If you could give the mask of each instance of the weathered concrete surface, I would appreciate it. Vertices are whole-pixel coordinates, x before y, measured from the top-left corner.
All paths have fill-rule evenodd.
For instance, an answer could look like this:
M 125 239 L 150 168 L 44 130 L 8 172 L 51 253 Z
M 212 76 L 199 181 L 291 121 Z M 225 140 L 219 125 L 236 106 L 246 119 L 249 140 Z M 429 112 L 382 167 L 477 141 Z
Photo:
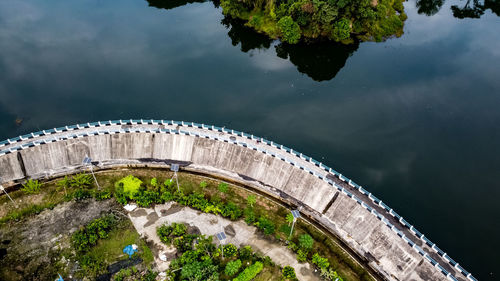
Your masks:
M 120 208 L 119 204 L 111 200 L 97 201 L 93 200 L 75 201 L 58 204 L 53 210 L 45 210 L 35 217 L 16 223 L 2 226 L 0 233 L 0 249 L 5 250 L 7 255 L 0 257 L 0 280 L 51 280 L 57 273 L 57 264 L 67 266 L 73 264 L 61 256 L 60 251 L 70 249 L 70 237 L 72 233 L 91 221 L 112 210 Z M 70 274 L 76 268 L 70 267 Z
M 173 247 L 168 247 L 163 244 L 156 233 L 156 228 L 164 224 L 179 223 L 186 223 L 192 227 L 196 227 L 202 234 L 209 236 L 213 236 L 224 229 L 227 234 L 226 244 L 231 243 L 238 247 L 250 245 L 253 250 L 270 257 L 273 261 L 282 266 L 290 265 L 295 268 L 298 279 L 302 281 L 312 281 L 321 280 L 313 272 L 309 263 L 298 263 L 295 253 L 283 246 L 278 246 L 268 241 L 252 227 L 241 221 L 234 222 L 216 215 L 203 213 L 187 207 L 177 208 L 175 203 L 170 202 L 165 204 L 157 205 L 153 208 L 141 208 L 129 213 L 129 217 L 137 230 L 147 241 L 153 241 L 156 250 L 155 257 L 155 261 L 159 270 L 163 271 L 167 269 L 171 259 L 166 261 L 159 260 L 159 254 L 165 254 L 168 258 L 174 251 Z M 214 242 L 219 246 L 219 242 L 214 237 Z
M 323 179 L 332 175 L 309 161 L 286 152 L 278 147 L 264 143 L 258 138 L 251 138 L 194 127 L 171 125 L 146 124 L 114 125 L 98 128 L 89 128 L 37 137 L 34 141 L 40 141 L 46 139 L 52 141 L 0 156 L 0 175 L 4 183 L 17 181 L 29 177 L 36 178 L 57 176 L 82 170 L 81 161 L 87 155 L 99 164 L 94 169 L 126 165 L 152 165 L 168 167 L 165 163 L 171 160 L 184 161 L 183 169 L 223 177 L 253 188 L 290 204 L 303 207 L 301 212 L 346 242 L 358 255 L 367 259 L 370 266 L 388 280 L 443 280 L 447 279 L 440 269 L 434 266 L 385 223 L 344 193 L 338 191 Z M 457 269 L 453 267 L 433 249 L 425 245 L 422 240 L 407 229 L 389 213 L 362 194 L 351 191 L 359 198 L 378 213 L 385 221 L 389 221 L 408 239 L 422 247 L 426 255 L 433 258 L 457 280 L 468 280 Z M 4 146 L 3 150 L 33 143 L 32 139 Z M 337 178 L 334 181 L 347 189 L 351 187 Z M 67 138 L 75 133 L 87 135 L 76 138 Z M 152 162 L 144 162 L 144 159 L 158 159 Z M 337 198 L 331 202 L 337 192 Z M 112 134 L 104 133 L 112 130 Z M 169 129 L 173 131 L 159 131 Z

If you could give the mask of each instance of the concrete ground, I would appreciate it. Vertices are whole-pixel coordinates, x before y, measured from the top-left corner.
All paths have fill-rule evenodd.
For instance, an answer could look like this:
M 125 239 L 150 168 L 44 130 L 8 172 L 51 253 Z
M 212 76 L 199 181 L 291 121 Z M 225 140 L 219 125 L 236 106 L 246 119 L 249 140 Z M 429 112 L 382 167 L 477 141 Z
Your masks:
M 168 267 L 171 259 L 175 258 L 175 248 L 163 245 L 156 233 L 156 228 L 166 223 L 170 224 L 174 222 L 179 223 L 185 223 L 208 236 L 215 234 L 224 230 L 228 238 L 224 243 L 232 243 L 238 247 L 250 245 L 253 250 L 268 256 L 277 264 L 283 266 L 290 265 L 295 269 L 298 280 L 310 281 L 320 280 L 319 277 L 313 274 L 314 269 L 309 263 L 298 263 L 295 253 L 284 246 L 269 242 L 262 234 L 258 233 L 256 228 L 248 225 L 242 221 L 238 221 L 234 222 L 216 215 L 203 213 L 199 211 L 186 207 L 179 206 L 174 202 L 170 202 L 165 204 L 157 205 L 153 208 L 138 208 L 128 214 L 137 231 L 149 241 L 153 244 L 152 249 L 155 257 L 155 261 L 160 271 L 165 271 Z M 159 256 L 164 254 L 168 261 L 162 261 Z M 217 239 L 214 236 L 214 242 L 218 243 Z

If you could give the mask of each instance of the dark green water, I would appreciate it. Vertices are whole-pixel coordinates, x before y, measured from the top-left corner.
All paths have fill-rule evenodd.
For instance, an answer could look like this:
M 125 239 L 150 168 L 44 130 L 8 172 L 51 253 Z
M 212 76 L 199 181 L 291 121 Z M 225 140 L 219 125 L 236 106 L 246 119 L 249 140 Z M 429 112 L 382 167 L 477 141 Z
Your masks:
M 499 280 L 500 190 L 500 23 L 498 0 L 486 2 L 485 6 L 452 11 L 451 5 L 466 6 L 466 1 L 411 1 L 404 4 L 408 15 L 403 37 L 382 43 L 363 43 L 348 47 L 331 44 L 289 46 L 267 39 L 228 19 L 211 2 L 183 5 L 177 0 L 166 9 L 150 8 L 145 0 L 99 1 L 95 0 L 69 1 L 1 0 L 0 5 L 0 138 L 4 139 L 33 131 L 81 122 L 115 119 L 144 118 L 184 120 L 229 127 L 268 138 L 310 155 L 343 173 L 368 189 L 401 214 L 480 280 Z M 16 117 L 24 120 L 16 126 Z M 460 18 L 474 16 L 480 19 Z

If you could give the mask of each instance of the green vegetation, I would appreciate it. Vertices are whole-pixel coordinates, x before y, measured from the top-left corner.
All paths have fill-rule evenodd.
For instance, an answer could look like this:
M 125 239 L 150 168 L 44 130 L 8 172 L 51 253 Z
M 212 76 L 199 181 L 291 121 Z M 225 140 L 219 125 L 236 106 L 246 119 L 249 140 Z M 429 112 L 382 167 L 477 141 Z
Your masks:
M 392 36 L 401 36 L 406 18 L 402 0 L 287 0 L 266 0 L 262 1 L 252 0 L 221 0 L 220 5 L 226 15 L 246 21 L 246 25 L 273 38 L 280 38 L 284 42 L 292 44 L 298 43 L 301 38 L 312 40 L 320 38 L 325 38 L 339 42 L 350 43 L 357 39 L 365 41 L 379 41 Z
M 86 226 L 73 234 L 71 239 L 73 246 L 77 251 L 82 252 L 88 251 L 92 246 L 96 245 L 98 240 L 107 238 L 108 234 L 112 227 L 116 224 L 116 218 L 112 215 L 108 215 L 101 218 L 96 219 L 91 222 Z
M 228 191 L 228 184 L 223 182 L 219 184 L 218 187 L 219 191 L 225 193 L 229 192 Z
M 115 188 L 123 188 L 123 193 L 129 197 L 129 198 L 133 199 L 134 194 L 138 191 L 143 182 L 139 179 L 131 175 L 130 175 L 115 183 Z
M 287 219 L 289 210 L 264 197 L 259 196 L 229 184 L 225 193 L 219 190 L 219 181 L 181 173 L 179 175 L 180 193 L 175 182 L 168 180 L 171 176 L 163 170 L 133 169 L 133 177 L 142 183 L 136 187 L 136 192 L 125 194 L 124 187 L 117 183 L 126 178 L 132 178 L 130 170 L 123 171 L 117 170 L 96 175 L 102 189 L 95 190 L 91 176 L 90 185 L 85 184 L 81 186 L 66 184 L 69 189 L 67 195 L 61 190 L 62 183 L 56 185 L 56 181 L 44 183 L 38 194 L 24 194 L 22 190 L 11 192 L 12 199 L 19 201 L 20 209 L 6 209 L 0 219 L 0 224 L 20 220 L 66 201 L 84 199 L 92 196 L 97 200 L 104 200 L 115 197 L 117 201 L 123 204 L 134 200 L 144 206 L 171 201 L 205 212 L 221 215 L 232 220 L 244 219 L 248 224 L 258 227 L 274 243 L 283 243 L 289 239 L 287 246 L 297 254 L 297 259 L 301 262 L 309 262 L 317 266 L 323 276 L 330 281 L 340 277 L 346 280 L 372 280 L 364 268 L 355 261 L 335 242 L 335 238 L 326 235 L 318 230 L 312 225 L 300 219 L 296 221 L 293 235 L 289 238 L 291 220 Z M 107 238 L 99 239 L 83 256 L 80 264 L 85 265 L 84 273 L 91 275 L 103 271 L 110 262 L 124 258 L 121 251 L 126 244 L 111 246 L 112 241 L 132 241 L 145 250 L 141 253 L 143 260 L 148 251 L 152 261 L 152 255 L 147 247 L 142 247 L 140 238 L 133 228 L 122 228 L 121 220 L 116 227 L 112 227 Z M 227 255 L 231 250 L 224 250 L 225 259 L 216 264 L 219 268 L 219 277 L 224 280 L 230 278 L 225 272 L 226 263 L 239 259 L 242 261 L 242 268 L 232 278 L 243 271 L 247 265 L 260 261 L 264 264 L 264 268 L 255 280 L 277 280 L 277 276 L 281 277 L 281 269 L 266 265 L 263 257 L 259 261 L 250 249 L 243 247 L 232 257 Z M 163 241 L 185 251 L 190 251 L 197 236 L 189 234 L 181 225 L 165 231 L 164 236 L 171 237 Z M 221 252 L 217 250 L 210 250 L 210 257 L 220 259 Z M 7 198 L 0 198 L 0 203 L 10 204 Z M 72 177 L 67 177 L 59 181 L 69 182 Z M 173 239 L 182 232 L 183 239 Z M 180 279 L 181 270 L 176 271 Z M 116 247 L 116 253 L 109 247 Z M 111 256 L 103 253 L 114 252 Z
M 153 254 L 146 244 L 140 237 L 133 227 L 130 221 L 121 219 L 111 214 L 108 214 L 94 220 L 89 223 L 71 236 L 72 248 L 77 252 L 73 258 L 77 260 L 81 266 L 81 270 L 77 272 L 77 277 L 95 277 L 106 272 L 109 265 L 113 262 L 129 258 L 121 252 L 125 246 L 132 244 L 138 245 L 139 252 L 133 255 L 141 258 L 146 267 L 151 265 L 154 260 Z M 119 272 L 115 275 L 115 280 L 121 280 L 138 272 L 134 267 L 133 269 L 126 269 Z M 144 275 L 142 280 L 155 280 L 153 279 L 147 279 Z M 146 275 L 153 274 L 148 272 Z
M 253 208 L 255 204 L 257 201 L 257 199 L 255 195 L 248 195 L 247 198 L 247 205 L 251 208 Z
M 0 225 L 12 221 L 18 221 L 25 217 L 38 214 L 44 210 L 46 209 L 50 209 L 54 208 L 56 204 L 48 202 L 43 202 L 45 203 L 37 204 L 33 204 L 20 209 L 15 209 L 11 211 L 5 216 L 1 218 L 0 219 Z
M 301 36 L 301 31 L 299 25 L 289 16 L 283 16 L 277 23 L 279 29 L 282 35 L 282 40 L 285 42 L 289 43 L 294 44 L 298 43 Z
M 225 269 L 225 274 L 229 276 L 233 276 L 238 272 L 241 267 L 242 264 L 240 259 L 238 259 L 227 263 Z
M 157 229 L 157 233 L 161 241 L 165 244 L 170 245 L 175 237 L 178 237 L 184 235 L 187 231 L 187 226 L 184 224 L 173 223 L 170 225 L 164 225 L 160 227 Z
M 167 274 L 170 280 L 229 280 L 238 273 L 240 274 L 233 280 L 253 280 L 265 267 L 269 273 L 276 267 L 269 257 L 262 257 L 252 251 L 251 246 L 246 246 L 239 249 L 235 246 L 230 244 L 224 246 L 224 257 L 222 257 L 222 250 L 212 243 L 212 237 L 207 237 L 204 235 L 197 235 L 184 232 L 188 227 L 179 227 L 180 224 L 173 224 L 169 225 L 163 225 L 157 228 L 157 232 L 161 237 L 168 233 L 168 240 L 160 239 L 169 245 L 172 241 L 180 256 L 172 261 Z M 186 239 L 186 237 L 190 237 L 188 244 L 176 243 L 176 241 L 181 241 Z M 252 264 L 242 271 L 241 271 L 243 264 Z M 174 229 L 183 229 L 175 234 Z M 195 239 L 198 243 L 192 243 Z
M 41 184 L 38 180 L 37 180 L 28 179 L 22 186 L 22 191 L 26 193 L 27 194 L 35 194 L 39 192 L 42 185 Z
M 247 281 L 251 280 L 257 276 L 262 270 L 263 269 L 263 265 L 262 263 L 257 261 L 255 263 L 248 267 L 236 277 L 233 281 Z
M 300 248 L 306 251 L 308 251 L 312 249 L 314 242 L 313 238 L 308 234 L 304 234 L 299 237 L 299 244 Z
M 296 274 L 294 268 L 290 266 L 286 266 L 282 269 L 282 273 L 283 279 L 288 280 L 297 280 Z
M 269 235 L 274 234 L 275 230 L 275 226 L 273 222 L 267 218 L 263 216 L 261 217 L 260 217 L 257 223 L 254 224 L 260 229 L 263 230 L 266 235 Z

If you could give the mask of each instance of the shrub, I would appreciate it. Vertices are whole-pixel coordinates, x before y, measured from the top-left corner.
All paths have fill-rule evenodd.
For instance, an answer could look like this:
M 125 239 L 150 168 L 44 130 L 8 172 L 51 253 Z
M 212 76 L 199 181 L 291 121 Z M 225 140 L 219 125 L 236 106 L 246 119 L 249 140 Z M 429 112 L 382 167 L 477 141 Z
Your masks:
M 76 188 L 88 188 L 92 186 L 93 182 L 93 177 L 90 175 L 84 173 L 80 173 L 75 175 L 70 179 L 69 183 L 71 187 Z
M 245 246 L 239 249 L 239 255 L 240 259 L 246 260 L 251 259 L 253 255 L 253 251 L 251 247 L 252 246 Z
M 80 252 L 84 252 L 88 251 L 91 247 L 97 244 L 98 239 L 103 239 L 108 237 L 109 231 L 113 228 L 116 223 L 116 218 L 112 215 L 107 215 L 92 221 L 84 227 L 79 230 L 72 235 L 71 240 L 73 246 L 76 251 Z
M 313 238 L 308 234 L 304 234 L 299 237 L 299 244 L 300 248 L 301 248 L 308 251 L 308 250 L 312 249 L 314 242 Z
M 250 225 L 255 223 L 257 219 L 254 210 L 252 209 L 254 208 L 248 207 L 244 209 L 245 222 Z
M 331 268 L 327 268 L 329 269 L 321 269 L 320 275 L 326 279 L 329 280 L 339 281 L 343 281 L 343 280 L 338 274 L 338 273 Z M 362 280 L 366 280 L 364 279 L 362 278 Z M 372 278 L 367 278 L 370 279 Z
M 249 281 L 256 277 L 259 272 L 263 270 L 263 264 L 260 262 L 255 262 L 255 263 L 248 267 L 236 277 L 233 281 Z
M 179 252 L 183 252 L 190 251 L 193 249 L 193 241 L 196 239 L 197 235 L 186 234 L 186 235 L 181 236 L 174 239 L 173 243 L 176 248 L 177 248 Z
M 161 199 L 160 195 L 158 191 L 141 189 L 140 191 L 133 195 L 138 206 L 143 207 L 148 207 L 153 203 L 160 203 Z
M 291 226 L 290 226 L 287 224 L 282 224 L 279 229 L 282 233 L 286 234 L 288 238 L 288 234 L 289 236 L 291 231 Z
M 247 204 L 248 206 L 253 208 L 254 204 L 256 203 L 257 199 L 255 195 L 248 195 L 247 200 Z
M 312 258 L 312 263 L 318 266 L 320 269 L 325 270 L 330 266 L 328 259 L 320 256 L 318 253 L 315 253 Z
M 239 270 L 242 264 L 241 260 L 240 259 L 236 259 L 238 260 L 232 261 L 228 263 L 227 264 L 225 268 L 225 274 L 229 275 L 227 276 L 232 276 L 236 274 Z
M 282 270 L 282 275 L 284 279 L 289 280 L 296 280 L 296 276 L 294 268 L 290 266 L 285 266 Z
M 228 191 L 228 184 L 223 182 L 218 185 L 218 190 L 223 193 L 227 193 Z
M 157 178 L 152 178 L 150 182 L 150 185 L 155 188 L 159 187 L 158 186 L 158 182 Z
M 123 192 L 128 198 L 133 199 L 134 199 L 134 194 L 138 192 L 140 187 L 141 187 L 142 181 L 139 179 L 131 175 L 129 175 L 115 183 L 115 188 L 123 187 Z
M 292 224 L 294 219 L 294 217 L 291 213 L 287 213 L 286 217 L 285 218 L 285 219 L 288 224 Z
M 181 236 L 187 233 L 187 227 L 185 224 L 179 223 L 175 223 L 175 222 L 170 225 L 165 224 L 157 228 L 157 234 L 162 242 L 166 244 L 170 244 L 172 242 L 173 238 Z
M 61 180 L 60 180 L 55 184 L 59 187 L 61 187 L 65 189 L 70 187 L 71 185 L 71 178 L 70 178 L 67 176 L 66 176 Z
M 124 191 L 124 190 L 123 186 L 116 187 L 114 195 L 117 201 L 118 202 L 123 205 L 127 204 L 128 201 L 127 196 Z
M 222 215 L 225 217 L 230 217 L 231 220 L 235 220 L 239 219 L 242 215 L 242 210 L 235 204 L 231 202 L 230 202 L 226 204 L 225 204 L 222 210 Z
M 92 197 L 92 195 L 91 191 L 81 188 L 79 188 L 73 192 L 73 198 L 77 201 L 78 201 Z
M 224 246 L 224 256 L 226 257 L 230 257 L 235 256 L 238 251 L 237 247 L 234 245 L 230 243 Z
M 165 180 L 164 184 L 168 189 L 169 187 L 169 189 L 173 187 L 174 182 L 173 179 L 167 179 L 168 180 Z
M 270 235 L 274 233 L 275 231 L 275 226 L 273 222 L 265 217 L 260 217 L 256 225 L 259 229 L 263 230 L 266 235 Z
M 101 191 L 94 191 L 93 193 L 93 197 L 98 201 L 107 200 L 105 199 L 110 199 L 112 197 L 112 193 L 108 190 L 103 190 Z
M 29 194 L 35 194 L 39 192 L 42 184 L 37 180 L 35 180 L 29 179 L 29 180 L 25 182 L 22 186 L 23 186 L 21 189 L 24 193 Z
M 206 188 L 208 184 L 207 183 L 206 181 L 201 181 L 200 184 L 201 189 L 202 188 Z
M 299 249 L 297 252 L 297 260 L 302 263 L 302 262 L 306 262 L 307 260 L 307 252 Z

